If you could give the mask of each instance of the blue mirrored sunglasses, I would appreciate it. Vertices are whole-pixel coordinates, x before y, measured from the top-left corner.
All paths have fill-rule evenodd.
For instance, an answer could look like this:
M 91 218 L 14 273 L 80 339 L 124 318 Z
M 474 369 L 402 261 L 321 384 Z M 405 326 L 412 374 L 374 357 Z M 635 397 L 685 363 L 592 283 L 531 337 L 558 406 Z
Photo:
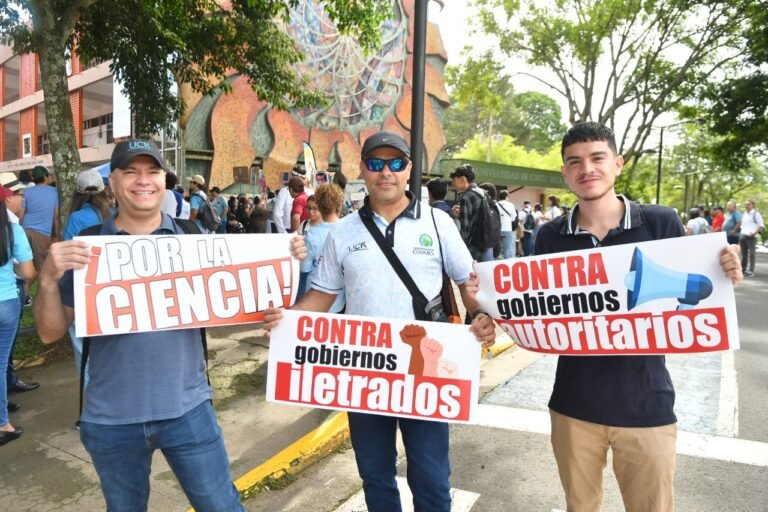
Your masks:
M 407 158 L 396 158 L 387 160 L 376 158 L 365 159 L 364 161 L 368 170 L 374 172 L 381 172 L 386 164 L 392 172 L 401 172 L 406 168 L 409 162 Z

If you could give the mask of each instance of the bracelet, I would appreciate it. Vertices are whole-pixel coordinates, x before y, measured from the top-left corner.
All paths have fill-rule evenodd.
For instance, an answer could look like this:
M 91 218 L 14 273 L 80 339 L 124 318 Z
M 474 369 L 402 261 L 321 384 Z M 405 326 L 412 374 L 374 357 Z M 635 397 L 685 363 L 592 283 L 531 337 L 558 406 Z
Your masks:
M 482 315 L 490 316 L 489 314 L 482 310 L 478 309 L 471 315 L 471 319 L 473 320 L 479 316 Z

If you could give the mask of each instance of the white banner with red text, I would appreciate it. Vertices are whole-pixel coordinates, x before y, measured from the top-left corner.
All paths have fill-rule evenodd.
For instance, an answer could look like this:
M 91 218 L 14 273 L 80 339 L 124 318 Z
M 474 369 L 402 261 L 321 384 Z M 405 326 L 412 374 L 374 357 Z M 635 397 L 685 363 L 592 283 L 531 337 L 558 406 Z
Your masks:
M 478 300 L 483 310 L 489 313 L 519 346 L 536 352 L 566 355 L 641 355 L 712 352 L 739 349 L 739 338 L 733 284 L 725 275 L 720 264 L 720 253 L 727 245 L 725 233 L 709 234 L 490 262 L 478 263 L 474 266 L 479 279 Z
M 205 235 L 108 236 L 75 237 L 90 244 L 92 255 L 88 267 L 74 272 L 76 336 L 81 337 L 250 323 L 262 320 L 264 310 L 270 307 L 289 307 L 295 299 L 299 278 L 299 263 L 290 254 L 290 235 L 260 234 L 239 234 Z
M 447 422 L 469 422 L 473 417 L 478 399 L 480 355 L 480 346 L 467 325 L 388 319 L 286 310 L 278 326 L 271 330 L 270 339 L 267 399 L 279 403 Z

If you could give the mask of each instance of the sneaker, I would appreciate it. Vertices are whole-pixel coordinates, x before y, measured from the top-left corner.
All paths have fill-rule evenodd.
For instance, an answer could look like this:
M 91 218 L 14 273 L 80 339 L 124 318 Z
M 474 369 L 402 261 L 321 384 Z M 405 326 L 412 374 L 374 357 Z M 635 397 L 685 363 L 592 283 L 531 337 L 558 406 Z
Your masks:
M 80 422 L 79 420 L 77 421 L 76 422 L 74 426 L 75 429 L 79 431 L 80 429 Z
M 25 307 L 28 307 L 32 305 L 32 300 L 31 296 L 26 296 L 24 304 Z
M 745 271 L 744 273 L 745 277 L 750 277 L 754 276 L 754 272 L 750 271 Z

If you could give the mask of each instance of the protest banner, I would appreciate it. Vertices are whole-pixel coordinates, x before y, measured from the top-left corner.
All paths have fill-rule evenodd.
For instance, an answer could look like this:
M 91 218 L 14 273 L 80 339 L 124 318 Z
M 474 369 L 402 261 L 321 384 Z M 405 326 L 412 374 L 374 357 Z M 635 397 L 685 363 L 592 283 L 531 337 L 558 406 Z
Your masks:
M 76 335 L 80 337 L 125 333 L 238 324 L 261 321 L 264 310 L 270 307 L 288 307 L 295 299 L 299 278 L 298 262 L 290 254 L 290 235 L 235 234 L 231 235 L 201 235 L 111 236 L 76 237 L 91 245 L 91 260 L 87 267 L 74 272 Z
M 472 419 L 478 399 L 480 346 L 466 325 L 329 314 L 287 310 L 278 326 L 271 331 L 270 338 L 267 397 L 271 401 L 290 404 L 448 422 L 467 422 Z
M 705 235 L 670 239 L 476 264 L 480 289 L 477 298 L 481 305 L 521 347 L 537 352 L 567 355 L 637 355 L 711 352 L 738 349 L 739 342 L 733 286 L 720 267 L 720 252 L 727 244 L 724 232 Z

